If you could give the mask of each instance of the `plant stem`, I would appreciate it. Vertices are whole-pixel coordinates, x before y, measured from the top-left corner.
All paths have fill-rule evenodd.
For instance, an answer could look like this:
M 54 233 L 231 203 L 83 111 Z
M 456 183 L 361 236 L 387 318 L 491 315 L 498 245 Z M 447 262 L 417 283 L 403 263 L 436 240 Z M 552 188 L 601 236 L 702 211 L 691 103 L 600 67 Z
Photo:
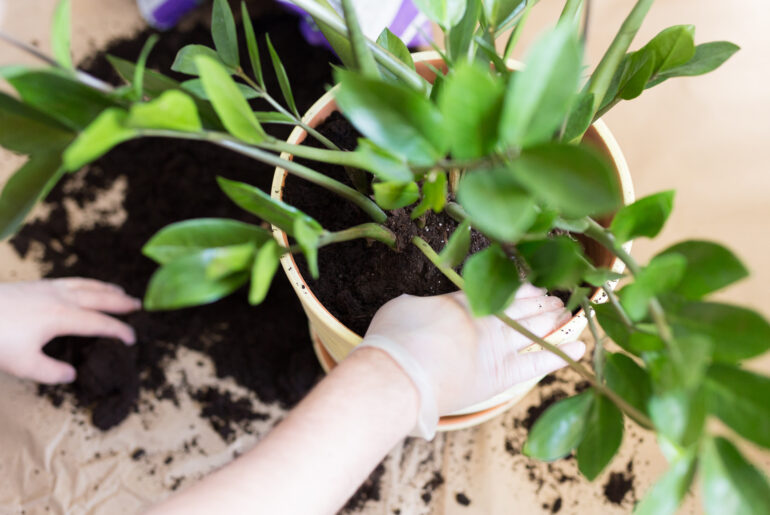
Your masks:
M 360 168 L 362 165 L 358 154 L 350 151 L 321 149 L 304 145 L 292 144 L 272 137 L 256 145 L 263 149 L 278 152 L 284 152 L 292 155 L 296 157 L 303 158 L 325 163 L 335 164 L 341 166 L 352 166 Z
M 371 223 L 365 223 L 339 231 L 322 234 L 319 240 L 319 246 L 323 246 L 329 244 L 347 241 L 360 238 L 365 238 L 377 240 L 393 248 L 396 246 L 396 236 L 391 230 L 379 224 Z
M 567 0 L 567 1 L 560 16 L 559 23 L 569 20 L 576 21 L 583 6 L 583 0 Z
M 603 383 L 603 378 L 605 357 L 604 340 L 600 335 L 595 322 L 595 313 L 589 301 L 585 298 L 581 303 L 587 319 L 590 331 L 595 341 L 595 346 L 593 360 L 594 369 L 598 383 Z
M 460 205 L 454 202 L 448 202 L 445 208 L 447 214 L 457 222 L 461 223 L 467 218 L 467 214 Z
M 620 317 L 625 326 L 630 329 L 633 329 L 633 323 L 630 319 L 625 311 L 621 305 L 617 296 L 612 290 L 609 283 L 605 283 L 602 288 L 608 296 L 609 302 L 614 306 L 615 310 Z
M 594 387 L 600 393 L 607 397 L 641 426 L 649 430 L 654 427 L 652 421 L 644 414 L 628 403 L 614 391 L 597 381 L 596 377 L 582 365 L 574 360 L 558 347 L 539 337 L 514 320 L 503 313 L 497 313 L 496 317 L 513 329 L 550 352 L 554 353 L 562 359 L 574 370 Z M 464 287 L 464 279 L 450 267 L 442 262 L 437 253 L 431 248 L 429 244 L 419 237 L 414 237 L 412 241 L 440 271 L 460 289 Z
M 521 15 L 506 44 L 503 56 L 503 61 L 508 61 L 512 53 L 523 33 L 523 29 L 530 14 L 532 8 L 537 1 L 527 0 L 524 10 Z

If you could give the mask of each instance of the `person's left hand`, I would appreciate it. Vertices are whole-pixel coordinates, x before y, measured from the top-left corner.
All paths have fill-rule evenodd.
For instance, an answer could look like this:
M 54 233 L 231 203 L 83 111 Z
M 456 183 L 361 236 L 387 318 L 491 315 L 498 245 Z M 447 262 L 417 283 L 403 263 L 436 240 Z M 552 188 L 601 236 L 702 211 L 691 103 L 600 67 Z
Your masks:
M 53 338 L 66 335 L 109 337 L 119 339 L 130 345 L 135 343 L 135 333 L 130 326 L 102 312 L 120 314 L 131 312 L 141 308 L 141 301 L 129 296 L 118 286 L 90 279 L 73 278 L 0 284 L 0 370 L 24 378 L 47 384 L 70 382 L 75 379 L 76 371 L 71 365 L 51 358 L 42 352 L 42 347 Z

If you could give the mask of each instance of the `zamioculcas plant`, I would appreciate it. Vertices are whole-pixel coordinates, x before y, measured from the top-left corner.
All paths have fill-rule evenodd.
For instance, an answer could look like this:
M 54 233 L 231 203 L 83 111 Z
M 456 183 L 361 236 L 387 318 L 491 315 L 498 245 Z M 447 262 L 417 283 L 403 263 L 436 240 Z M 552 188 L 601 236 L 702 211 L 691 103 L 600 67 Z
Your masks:
M 363 135 L 354 151 L 344 151 L 301 120 L 284 67 L 269 39 L 265 40 L 283 100 L 266 89 L 257 41 L 244 6 L 243 26 L 251 62 L 240 62 L 235 22 L 226 1 L 215 0 L 212 21 L 214 49 L 194 44 L 181 49 L 172 68 L 193 77 L 182 84 L 144 66 L 155 39 L 149 39 L 136 64 L 114 58 L 110 61 L 128 84 L 115 89 L 74 69 L 69 53 L 68 2 L 63 0 L 55 16 L 52 59 L 48 68 L 4 67 L 0 73 L 19 96 L 0 95 L 0 145 L 30 157 L 5 186 L 0 201 L 0 233 L 6 238 L 64 173 L 77 171 L 123 141 L 146 136 L 207 141 L 283 169 L 358 206 L 372 220 L 341 231 L 329 231 L 310 216 L 248 184 L 219 179 L 222 192 L 236 204 L 291 236 L 291 245 L 283 246 L 264 227 L 225 219 L 188 220 L 162 229 L 143 250 L 161 266 L 149 284 L 145 302 L 147 309 L 172 309 L 215 301 L 251 281 L 250 302 L 262 302 L 284 253 L 303 253 L 312 276 L 318 275 L 318 248 L 359 237 L 393 247 L 396 237 L 384 224 L 392 210 L 408 206 L 417 225 L 428 211 L 447 211 L 460 224 L 439 253 L 417 236 L 412 242 L 468 297 L 474 315 L 492 315 L 567 361 L 592 387 L 549 408 L 533 427 L 523 452 L 538 459 L 555 460 L 575 451 L 580 471 L 591 480 L 603 470 L 621 445 L 625 417 L 655 433 L 671 466 L 635 508 L 641 514 L 673 513 L 697 476 L 701 479 L 705 510 L 710 513 L 770 513 L 770 488 L 764 475 L 743 457 L 733 442 L 740 437 L 770 449 L 770 378 L 742 368 L 741 362 L 769 350 L 770 327 L 761 315 L 745 308 L 706 300 L 707 295 L 747 276 L 746 268 L 726 247 L 707 241 L 684 241 L 660 252 L 647 264 L 638 263 L 622 246 L 633 238 L 657 236 L 672 209 L 674 194 L 668 190 L 623 206 L 615 173 L 605 157 L 581 142 L 590 125 L 615 105 L 671 78 L 704 74 L 722 65 L 738 48 L 729 42 L 694 43 L 694 26 L 670 26 L 637 50 L 628 50 L 653 0 L 637 0 L 595 71 L 587 76 L 582 61 L 588 1 L 568 0 L 556 25 L 533 45 L 521 71 L 510 72 L 506 64 L 535 0 L 415 0 L 423 12 L 441 27 L 444 36 L 443 67 L 432 84 L 419 75 L 407 47 L 386 28 L 375 43 L 364 38 L 349 0 L 342 1 L 342 18 L 323 0 L 293 0 L 317 21 L 345 65 L 336 69 L 335 99 L 342 113 Z M 570 290 L 569 307 L 596 314 L 588 323 L 596 341 L 591 371 L 501 312 L 524 280 L 539 286 Z M 608 285 L 621 276 L 589 262 L 583 248 L 571 234 L 599 244 L 625 263 L 628 283 L 615 293 Z M 262 126 L 275 123 L 301 126 L 321 147 L 290 144 L 269 136 Z M 348 171 L 346 184 L 279 154 L 342 166 Z M 468 257 L 471 229 L 486 236 L 491 245 Z M 708 418 L 716 417 L 733 431 L 726 438 L 705 429 Z M 276 109 L 254 113 L 246 100 L 261 96 Z M 606 290 L 608 303 L 591 303 L 596 288 Z M 511 29 L 500 53 L 495 40 Z M 611 224 L 600 225 L 598 219 L 611 214 Z M 619 350 L 605 349 L 610 338 Z

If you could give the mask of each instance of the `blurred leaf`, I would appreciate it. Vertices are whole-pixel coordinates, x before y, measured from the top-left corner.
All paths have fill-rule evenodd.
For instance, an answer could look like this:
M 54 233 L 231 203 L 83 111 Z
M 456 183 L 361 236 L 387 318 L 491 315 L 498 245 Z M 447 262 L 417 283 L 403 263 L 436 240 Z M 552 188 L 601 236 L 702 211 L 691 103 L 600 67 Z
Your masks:
M 681 65 L 671 68 L 664 72 L 657 74 L 647 85 L 648 89 L 670 78 L 688 76 L 696 76 L 708 73 L 718 68 L 741 48 L 731 42 L 719 41 L 702 44 L 697 46 L 693 57 L 687 62 Z
M 570 289 L 578 285 L 588 264 L 583 254 L 580 244 L 565 235 L 541 240 L 524 242 L 517 245 L 518 250 L 531 269 L 532 275 L 527 279 L 534 285 L 551 289 L 565 288 Z
M 257 247 L 253 243 L 249 242 L 241 244 L 225 247 L 220 247 L 216 249 L 218 253 L 207 265 L 205 273 L 208 280 L 216 280 L 221 279 L 236 273 L 250 269 L 254 256 Z
M 472 43 L 475 30 L 478 23 L 480 8 L 480 0 L 467 0 L 466 7 L 463 16 L 457 24 L 449 29 L 447 36 L 446 45 L 448 54 L 451 60 L 457 61 L 467 57 L 469 58 L 468 53 Z
M 419 93 L 402 86 L 364 77 L 349 71 L 340 69 L 335 73 L 340 84 L 335 96 L 341 110 L 352 124 L 367 137 L 390 152 L 408 159 L 410 163 L 422 166 L 430 166 L 443 156 L 447 144 L 444 136 L 443 121 L 440 113 L 430 101 Z
M 75 134 L 66 127 L 40 110 L 25 104 L 10 96 L 0 92 L 0 146 L 14 152 L 25 154 L 31 154 L 53 149 L 61 149 L 74 139 Z
M 54 11 L 51 39 L 52 52 L 56 61 L 65 68 L 74 69 L 71 54 L 71 9 L 70 0 L 59 0 Z
M 594 112 L 593 114 L 594 95 L 591 93 L 583 92 L 574 103 L 570 111 L 561 141 L 570 142 L 582 136 L 589 128 L 593 120 Z
M 415 68 L 414 62 L 410 52 L 407 46 L 399 37 L 394 34 L 386 27 L 385 27 L 377 38 L 377 44 L 392 54 L 401 61 L 411 68 Z
M 566 310 L 571 312 L 578 308 L 584 300 L 588 299 L 588 297 L 591 293 L 591 289 L 586 287 L 578 287 L 573 289 L 567 302 L 565 306 Z
M 212 12 L 211 29 L 212 35 L 217 52 L 225 64 L 235 68 L 239 67 L 239 54 L 236 27 L 233 15 L 227 0 L 214 0 Z
M 709 515 L 744 515 L 770 513 L 770 488 L 766 477 L 741 455 L 737 448 L 725 438 L 715 437 L 706 441 L 701 461 L 701 479 L 704 510 Z
M 681 390 L 673 390 L 651 396 L 648 407 L 652 421 L 658 430 L 674 442 L 684 446 L 690 445 L 698 440 L 703 432 L 706 414 L 706 397 L 702 390 L 692 393 Z
M 294 221 L 293 235 L 303 252 L 307 261 L 309 271 L 313 279 L 318 279 L 319 275 L 318 262 L 318 253 L 319 239 L 323 231 L 319 224 L 312 219 L 309 223 L 305 218 L 297 217 Z
M 642 413 L 647 413 L 648 402 L 652 392 L 650 378 L 647 372 L 628 356 L 621 353 L 609 353 L 606 355 L 605 374 L 608 387 Z
M 414 180 L 414 175 L 404 160 L 400 158 L 369 140 L 360 137 L 355 152 L 361 156 L 361 166 L 383 182 L 409 182 Z
M 555 211 L 547 209 L 542 209 L 538 212 L 534 221 L 527 231 L 527 235 L 534 237 L 546 237 L 554 227 L 558 213 Z
M 202 83 L 201 79 L 191 79 L 181 83 L 180 87 L 191 93 L 200 99 L 205 100 L 209 100 Z M 237 86 L 244 98 L 248 100 L 261 97 L 260 93 L 247 85 L 240 83 L 236 83 Z M 291 121 L 291 123 L 296 123 L 292 118 L 288 118 L 280 113 L 271 113 L 280 116 Z
M 584 272 L 583 279 L 592 286 L 601 287 L 608 282 L 616 281 L 623 278 L 623 274 L 617 273 L 605 268 L 595 268 L 591 267 L 586 271 Z
M 622 442 L 624 425 L 623 415 L 615 405 L 603 395 L 596 394 L 587 417 L 585 434 L 577 448 L 576 455 L 580 472 L 590 481 L 594 480 L 614 457 Z
M 278 112 L 267 111 L 265 112 L 259 111 L 253 112 L 261 124 L 273 124 L 292 125 L 296 125 L 296 121 L 291 117 Z
M 352 0 L 340 0 L 346 26 L 348 30 L 348 38 L 351 44 L 352 51 L 356 66 L 355 69 L 362 75 L 366 77 L 376 78 L 380 77 L 379 70 L 360 25 Z
M 618 183 L 615 172 L 605 158 L 592 149 L 582 146 L 575 146 L 562 143 L 547 143 L 524 150 L 519 158 L 513 161 L 510 166 L 514 176 L 534 195 L 569 218 L 578 218 L 588 215 L 606 214 L 615 210 L 621 202 Z
M 622 319 L 611 304 L 609 302 L 601 304 L 591 304 L 596 314 L 598 322 L 609 338 L 625 350 L 631 352 L 629 345 L 632 330 L 625 325 Z
M 145 245 L 142 250 L 144 255 L 160 264 L 167 264 L 181 257 L 210 248 L 232 246 L 250 242 L 259 246 L 270 240 L 271 236 L 270 232 L 258 226 L 245 223 L 236 220 L 216 218 L 203 218 L 184 221 L 168 225 L 155 234 Z
M 203 56 L 199 56 L 195 59 L 205 91 L 224 126 L 233 136 L 247 143 L 259 143 L 265 139 L 265 133 L 236 84 L 222 66 L 213 59 Z
M 419 199 L 419 187 L 414 181 L 409 182 L 379 182 L 373 184 L 373 188 L 375 200 L 380 207 L 389 210 L 398 209 L 412 204 Z
M 224 62 L 214 49 L 198 44 L 190 44 L 179 50 L 171 67 L 171 70 L 181 73 L 196 76 L 200 74 L 195 60 L 202 55 L 217 62 L 231 75 L 235 73 L 235 69 Z
M 443 210 L 446 204 L 448 192 L 447 187 L 447 177 L 445 172 L 438 170 L 429 173 L 422 185 L 422 200 L 414 209 L 410 215 L 413 220 L 421 216 L 429 210 L 439 213 Z
M 471 228 L 468 220 L 464 220 L 455 230 L 450 237 L 446 245 L 442 250 L 440 254 L 441 261 L 453 268 L 463 263 L 467 257 L 470 250 L 471 240 Z
M 711 366 L 707 373 L 706 387 L 710 412 L 720 418 L 723 422 L 742 436 L 766 448 L 770 448 L 770 393 L 770 378 L 741 369 L 735 366 L 716 363 Z
M 227 251 L 228 246 L 212 249 L 207 249 L 183 257 L 163 266 L 156 271 L 150 280 L 144 300 L 145 309 L 152 311 L 157 310 L 169 310 L 201 305 L 212 303 L 233 292 L 248 281 L 248 273 L 244 272 L 237 273 L 218 279 L 207 279 L 206 269 L 213 260 Z
M 689 490 L 695 471 L 695 453 L 689 453 L 680 457 L 671 463 L 668 470 L 649 490 L 634 510 L 634 515 L 674 515 L 682 500 Z
M 488 23 L 491 27 L 499 27 L 503 23 L 510 18 L 512 14 L 520 10 L 526 2 L 526 0 L 485 0 L 483 3 L 485 16 Z
M 620 209 L 613 218 L 610 228 L 619 244 L 641 236 L 653 238 L 659 234 L 671 212 L 675 194 L 673 190 L 667 191 L 647 196 L 635 202 Z
M 438 102 L 446 124 L 452 155 L 459 159 L 469 159 L 488 155 L 495 150 L 499 138 L 498 129 L 504 91 L 504 85 L 499 77 L 491 75 L 489 71 L 480 65 L 468 64 L 459 64 L 445 79 Z
M 243 29 L 245 34 L 248 52 L 252 68 L 258 84 L 265 90 L 265 84 L 263 75 L 258 43 L 247 7 L 245 1 L 242 0 L 241 4 Z
M 660 256 L 675 254 L 682 256 L 686 259 L 687 264 L 684 275 L 674 292 L 690 299 L 696 300 L 748 276 L 749 272 L 736 256 L 728 249 L 716 243 L 705 241 L 691 240 L 679 243 L 663 251 Z
M 506 308 L 513 300 L 516 292 L 521 283 L 518 269 L 516 265 L 496 243 L 470 256 L 465 263 L 462 272 L 465 283 L 464 290 L 468 298 L 471 310 L 475 317 L 480 317 L 494 314 Z
M 251 305 L 258 305 L 264 300 L 268 292 L 273 278 L 278 268 L 283 249 L 274 239 L 270 239 L 258 250 L 253 265 L 251 276 L 251 283 L 249 295 L 249 301 Z
M 685 258 L 677 253 L 655 256 L 636 276 L 634 281 L 620 290 L 619 294 L 623 307 L 632 320 L 638 321 L 646 316 L 650 300 L 656 295 L 673 290 L 679 283 L 684 275 L 687 262 Z
M 539 39 L 533 46 L 526 59 L 526 67 L 512 75 L 506 96 L 500 122 L 500 132 L 505 143 L 524 148 L 551 140 L 556 131 L 561 127 L 569 112 L 570 107 L 577 94 L 582 70 L 582 51 L 573 27 L 569 24 L 562 24 Z
M 461 20 L 465 11 L 466 4 L 466 0 L 414 0 L 414 3 L 423 14 L 446 29 L 453 27 Z
M 299 117 L 299 115 L 290 85 L 289 79 L 283 64 L 271 41 L 269 35 L 266 35 L 266 40 L 273 67 L 281 90 L 285 100 L 291 112 Z
M 125 126 L 129 114 L 124 110 L 119 108 L 111 108 L 106 110 L 78 135 L 74 142 L 66 149 L 63 155 L 64 168 L 68 171 L 75 171 L 100 157 L 119 144 L 139 136 L 139 131 Z
M 495 239 L 511 242 L 517 241 L 533 223 L 537 216 L 535 201 L 519 184 L 510 172 L 503 167 L 486 170 L 477 170 L 464 174 L 460 182 L 457 198 L 459 202 L 471 218 L 472 225 L 485 234 Z
M 588 426 L 588 417 L 594 401 L 594 395 L 592 390 L 587 390 L 575 396 L 559 401 L 548 408 L 537 420 L 531 430 L 522 451 L 527 456 L 546 461 L 553 461 L 565 457 L 576 447 L 580 444 Z
M 135 104 L 131 107 L 126 123 L 128 127 L 137 128 L 166 129 L 185 132 L 196 132 L 202 130 L 202 125 L 194 102 L 187 94 L 174 90 L 169 90 L 150 102 Z

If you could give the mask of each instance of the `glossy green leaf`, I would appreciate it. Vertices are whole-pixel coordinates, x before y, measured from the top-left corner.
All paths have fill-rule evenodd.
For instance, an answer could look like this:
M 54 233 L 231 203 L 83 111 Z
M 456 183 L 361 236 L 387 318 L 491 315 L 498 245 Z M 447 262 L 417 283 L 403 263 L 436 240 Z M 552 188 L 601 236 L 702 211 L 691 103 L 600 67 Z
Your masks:
M 335 98 L 345 116 L 360 132 L 380 146 L 397 155 L 405 157 L 412 164 L 430 166 L 443 156 L 446 146 L 442 116 L 436 107 L 424 96 L 403 86 L 363 77 L 355 73 L 339 69 L 336 73 L 340 85 L 335 94 Z
M 575 396 L 559 401 L 548 408 L 535 423 L 523 448 L 523 453 L 528 456 L 545 461 L 553 461 L 565 457 L 576 447 L 580 444 L 586 431 L 588 422 L 588 416 L 594 401 L 594 393 L 589 390 Z
M 749 515 L 770 513 L 770 487 L 766 476 L 747 460 L 730 441 L 721 437 L 715 437 L 706 442 L 701 460 L 701 482 L 704 508 L 707 515 Z
M 660 477 L 639 503 L 634 510 L 634 515 L 671 515 L 675 514 L 692 483 L 695 471 L 695 457 L 693 453 L 688 453 L 673 461 L 664 475 Z
M 360 137 L 355 151 L 360 157 L 360 166 L 370 172 L 377 178 L 384 182 L 398 182 L 402 183 L 409 182 L 414 180 L 414 175 L 403 158 L 397 156 L 369 140 Z
M 748 276 L 749 272 L 736 256 L 728 249 L 716 243 L 705 241 L 691 240 L 679 243 L 663 251 L 660 256 L 675 254 L 685 257 L 687 264 L 683 277 L 674 291 L 679 294 L 690 299 L 696 300 Z
M 208 57 L 199 56 L 195 59 L 205 91 L 224 126 L 233 136 L 248 143 L 258 143 L 264 140 L 266 136 L 262 127 L 235 83 L 224 68 L 216 61 Z
M 251 305 L 259 305 L 266 297 L 273 279 L 280 263 L 280 258 L 284 250 L 275 240 L 271 239 L 266 242 L 257 252 L 253 265 L 251 276 L 251 283 L 249 295 L 249 301 Z
M 160 264 L 166 264 L 181 257 L 202 251 L 208 248 L 231 246 L 251 242 L 258 247 L 271 239 L 270 232 L 261 227 L 230 219 L 212 218 L 201 218 L 171 224 L 162 229 L 151 238 L 142 249 L 143 254 Z
M 609 338 L 625 350 L 631 352 L 629 345 L 630 338 L 633 331 L 624 324 L 623 320 L 611 304 L 609 302 L 601 304 L 593 304 L 592 306 L 596 315 L 598 322 Z
M 450 237 L 440 254 L 441 261 L 446 264 L 452 267 L 456 267 L 463 263 L 468 256 L 470 250 L 471 240 L 471 228 L 468 220 L 464 220 L 455 230 Z
M 654 52 L 656 65 L 655 68 L 656 73 L 661 73 L 685 64 L 693 58 L 695 52 L 694 37 L 695 27 L 692 25 L 678 25 L 663 30 L 650 41 L 645 47 L 650 51 Z
M 243 29 L 245 34 L 246 42 L 251 65 L 258 84 L 265 88 L 265 84 L 262 69 L 261 58 L 260 58 L 258 42 L 245 1 L 242 1 L 241 4 Z
M 236 27 L 233 15 L 227 0 L 214 0 L 212 12 L 211 28 L 212 34 L 217 53 L 225 64 L 235 68 L 239 66 L 239 54 Z
M 640 320 L 646 316 L 650 300 L 656 295 L 673 290 L 679 283 L 684 275 L 687 264 L 686 258 L 678 254 L 672 253 L 654 257 L 647 266 L 642 269 L 636 276 L 634 282 L 627 285 L 620 291 L 619 295 L 624 308 L 632 320 Z
M 573 104 L 569 114 L 562 138 L 562 141 L 571 142 L 581 137 L 589 128 L 593 120 L 594 115 L 593 111 L 594 97 L 593 93 L 582 93 Z
M 51 39 L 52 52 L 54 57 L 59 64 L 65 68 L 74 69 L 71 54 L 71 9 L 70 0 L 59 0 L 54 12 Z
M 546 237 L 551 232 L 555 225 L 558 214 L 556 211 L 545 209 L 541 209 L 538 213 L 534 221 L 527 231 L 527 234 L 532 237 Z
M 471 310 L 475 317 L 480 317 L 494 314 L 506 308 L 512 301 L 521 282 L 518 269 L 516 265 L 496 243 L 485 249 L 474 254 L 467 259 L 462 271 L 462 275 L 465 281 L 464 290 L 468 298 Z
M 626 100 L 631 100 L 641 95 L 656 70 L 656 52 L 644 48 L 639 51 L 633 53 L 627 56 L 622 65 L 622 74 L 617 94 L 619 98 Z
M 319 223 L 299 210 L 277 199 L 273 199 L 270 195 L 251 185 L 218 177 L 217 182 L 225 194 L 237 205 L 243 209 L 276 226 L 288 234 L 293 236 L 296 219 L 302 219 L 308 226 L 320 229 L 321 227 Z
M 443 27 L 448 29 L 459 23 L 463 16 L 465 10 L 466 0 L 413 0 L 418 9 L 429 18 Z
M 481 0 L 467 0 L 466 7 L 463 16 L 459 22 L 448 30 L 446 37 L 446 47 L 449 58 L 454 61 L 458 61 L 465 58 L 470 59 L 469 52 L 472 46 L 473 38 L 476 27 L 478 23 L 481 5 Z
M 592 482 L 609 463 L 615 455 L 622 441 L 624 425 L 623 416 L 619 409 L 608 399 L 602 395 L 596 395 L 586 419 L 587 428 L 581 442 L 577 447 L 576 456 L 580 472 Z
M 296 121 L 291 117 L 282 113 L 277 112 L 265 111 L 267 112 L 259 111 L 255 111 L 254 113 L 258 120 L 262 124 L 271 124 L 292 125 L 296 125 Z
M 652 238 L 658 235 L 672 211 L 675 192 L 671 190 L 644 197 L 629 205 L 625 206 L 616 213 L 612 221 L 610 229 L 619 244 L 641 236 Z
M 386 27 L 380 34 L 377 39 L 376 43 L 392 54 L 409 67 L 414 68 L 415 66 L 412 56 L 406 44 Z
M 527 57 L 525 68 L 513 74 L 505 97 L 505 101 L 500 121 L 500 132 L 505 143 L 519 147 L 526 147 L 549 141 L 562 125 L 578 92 L 580 78 L 582 71 L 582 51 L 573 26 L 564 23 L 545 35 L 535 43 Z
M 588 264 L 583 254 L 580 244 L 565 235 L 541 240 L 523 242 L 517 245 L 517 249 L 528 265 L 532 275 L 527 278 L 534 285 L 551 289 L 556 288 L 570 289 L 578 285 Z
M 516 179 L 542 201 L 569 218 L 578 218 L 588 215 L 606 214 L 615 210 L 621 202 L 618 182 L 615 172 L 605 158 L 592 149 L 561 143 L 547 143 L 524 150 L 519 158 L 511 163 L 510 168 Z
M 208 100 L 208 96 L 205 91 L 201 79 L 191 79 L 184 82 L 180 85 L 183 89 L 191 93 L 201 100 Z M 261 97 L 261 94 L 252 88 L 245 84 L 240 83 L 236 83 L 237 86 L 244 98 L 248 100 Z M 288 119 L 293 123 L 297 123 L 292 118 L 288 118 L 280 113 L 275 113 L 276 115 L 280 115 L 283 119 Z
M 744 437 L 766 448 L 770 448 L 770 385 L 770 378 L 731 365 L 715 364 L 709 368 L 707 374 L 706 389 L 708 397 L 709 410 L 731 428 Z
M 647 372 L 630 357 L 621 353 L 607 353 L 604 372 L 608 387 L 641 412 L 646 413 L 649 400 L 652 393 L 650 378 Z
M 267 45 L 275 73 L 277 77 L 281 91 L 289 108 L 295 115 L 299 116 L 298 112 L 291 88 L 288 76 L 282 62 L 271 41 L 269 35 L 266 35 L 266 39 Z
M 217 280 L 250 269 L 256 249 L 254 243 L 249 242 L 242 244 L 217 248 L 217 255 L 210 261 L 206 267 L 205 273 L 208 280 Z
M 460 159 L 469 159 L 488 155 L 493 151 L 499 140 L 498 130 L 504 91 L 504 86 L 500 78 L 491 74 L 488 69 L 479 64 L 459 64 L 445 80 L 438 101 L 446 125 L 446 129 L 450 142 L 450 147 L 453 157 Z
M 150 280 L 144 300 L 145 309 L 152 311 L 159 310 L 169 310 L 201 305 L 212 303 L 230 294 L 247 282 L 249 274 L 245 272 L 240 272 L 217 279 L 209 279 L 206 272 L 209 265 L 213 260 L 227 251 L 228 247 L 222 247 L 213 249 L 207 249 L 181 258 L 161 267 L 155 272 Z
M 134 104 L 130 110 L 126 125 L 133 128 L 166 129 L 187 132 L 196 132 L 202 130 L 202 124 L 195 103 L 187 94 L 174 90 L 169 90 L 157 98 L 145 103 Z
M 188 75 L 199 75 L 199 71 L 195 60 L 202 55 L 217 62 L 227 70 L 228 74 L 233 74 L 236 70 L 225 63 L 215 50 L 200 44 L 190 44 L 179 50 L 171 67 L 171 70 Z
M 351 44 L 352 51 L 355 62 L 355 69 L 364 76 L 369 77 L 376 78 L 380 77 L 380 73 L 360 24 L 352 0 L 340 0 L 344 18 L 348 33 L 348 38 Z
M 58 181 L 64 172 L 59 151 L 55 150 L 34 154 L 11 176 L 5 184 L 0 195 L 0 241 L 15 233 L 34 206 L 47 195 L 50 190 Z
M 623 274 L 614 272 L 612 270 L 604 268 L 595 268 L 591 267 L 584 272 L 583 278 L 585 281 L 593 286 L 602 287 L 605 283 L 619 280 L 623 278 Z
M 306 258 L 309 270 L 313 279 L 318 279 L 319 275 L 318 262 L 318 253 L 319 239 L 323 231 L 318 223 L 313 220 L 309 222 L 305 219 L 301 217 L 296 217 L 294 221 L 293 235 Z
M 438 214 L 443 210 L 446 204 L 448 194 L 446 173 L 442 171 L 434 171 L 429 173 L 422 185 L 422 200 L 414 209 L 411 214 L 411 218 L 415 219 L 421 216 L 431 209 Z
M 69 171 L 75 171 L 100 157 L 119 144 L 138 136 L 140 131 L 126 126 L 128 114 L 125 110 L 118 108 L 111 108 L 106 110 L 85 129 L 65 151 L 63 155 L 64 168 Z
M 381 182 L 373 184 L 373 188 L 375 200 L 380 207 L 390 210 L 397 209 L 413 204 L 419 199 L 419 188 L 417 184 L 413 182 Z
M 577 287 L 572 289 L 572 291 L 565 306 L 565 310 L 572 312 L 579 307 L 580 307 L 583 301 L 588 299 L 591 293 L 591 288 L 585 287 Z
M 671 68 L 664 72 L 658 74 L 647 84 L 647 88 L 652 87 L 670 78 L 677 77 L 692 76 L 696 76 L 708 73 L 718 68 L 740 49 L 740 47 L 732 43 L 724 41 L 719 41 L 698 45 L 692 58 L 687 62 L 679 66 Z
M 651 418 L 656 428 L 675 443 L 686 446 L 696 442 L 703 432 L 704 425 L 707 412 L 706 405 L 706 395 L 701 391 L 692 393 L 681 390 L 674 390 L 655 395 L 649 401 L 648 408 Z
M 515 242 L 523 235 L 536 219 L 537 215 L 535 200 L 524 190 L 509 171 L 503 167 L 486 170 L 477 170 L 465 174 L 461 180 L 457 197 L 459 202 L 471 218 L 473 226 L 492 238 L 510 242 Z
M 44 151 L 48 149 L 60 149 L 72 141 L 75 135 L 72 131 L 43 112 L 23 103 L 7 94 L 0 92 L 0 146 L 14 152 L 25 154 L 31 154 Z
M 492 27 L 500 27 L 504 22 L 510 18 L 512 14 L 521 10 L 526 2 L 526 0 L 487 0 L 483 1 L 484 13 L 488 24 Z

